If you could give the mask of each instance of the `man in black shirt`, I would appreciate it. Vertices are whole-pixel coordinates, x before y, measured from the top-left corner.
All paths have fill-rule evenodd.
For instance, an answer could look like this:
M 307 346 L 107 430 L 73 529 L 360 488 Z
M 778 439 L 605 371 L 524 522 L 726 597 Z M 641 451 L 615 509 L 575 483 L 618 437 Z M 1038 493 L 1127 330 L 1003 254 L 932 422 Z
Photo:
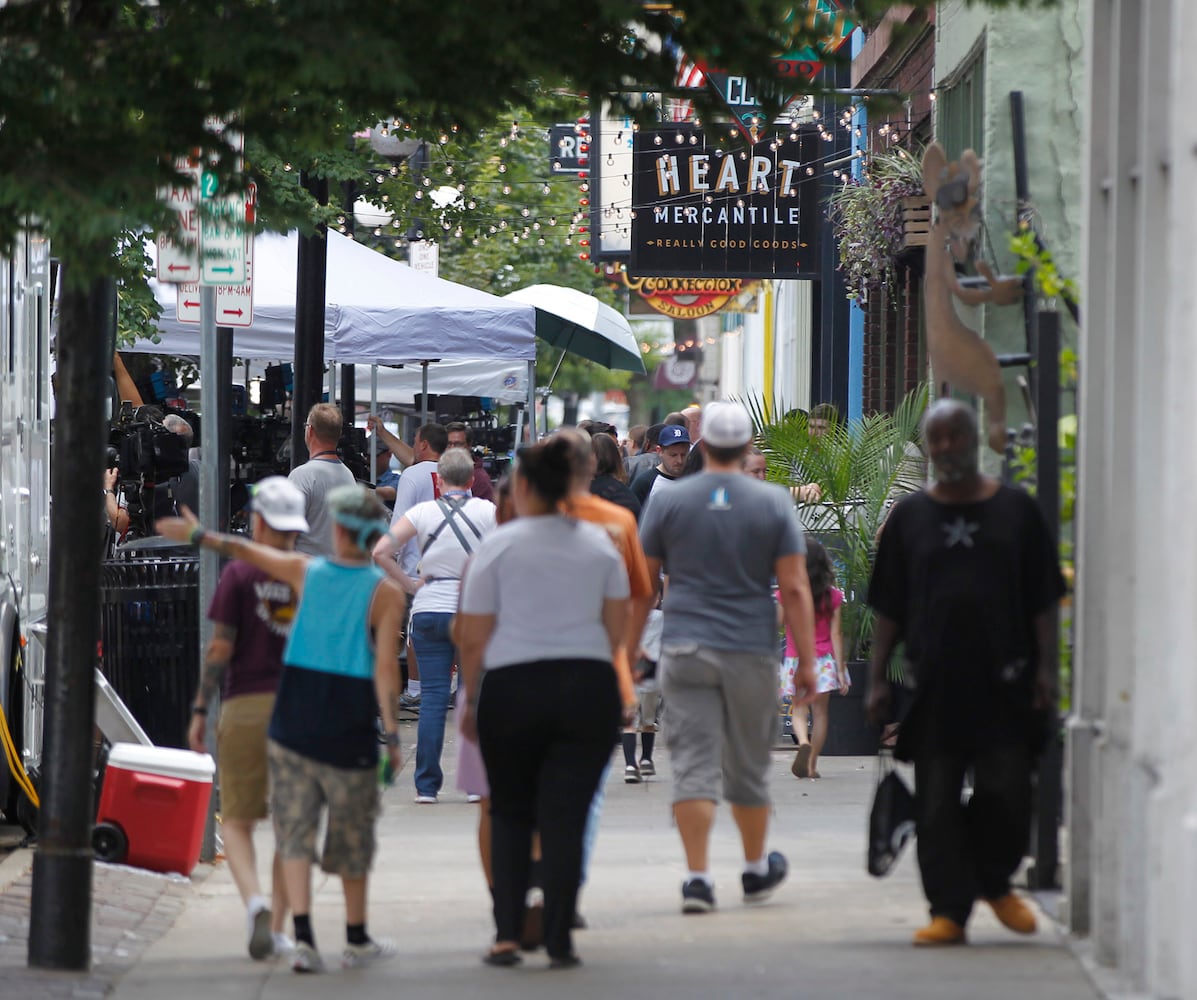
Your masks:
M 1054 539 L 1035 500 L 978 472 L 979 438 L 975 412 L 959 402 L 941 399 L 929 408 L 924 424 L 925 441 L 936 479 L 930 487 L 898 502 L 881 533 L 868 599 L 877 613 L 868 704 L 873 723 L 888 722 L 890 690 L 885 668 L 898 641 L 904 642 L 907 667 L 916 682 L 916 696 L 898 734 L 897 757 L 915 762 L 919 869 L 933 920 L 913 936 L 915 945 L 949 945 L 965 941 L 964 927 L 976 898 L 985 898 L 1005 927 L 1031 934 L 1037 925 L 1032 910 L 1010 891 L 1010 881 L 1028 842 L 1031 811 L 1031 772 L 1056 698 L 1050 658 L 1038 654 L 1056 643 L 1052 611 L 1064 591 Z M 967 806 L 960 803 L 964 776 L 971 767 L 975 789 Z
M 630 485 L 630 489 L 640 503 L 642 508 L 646 505 L 649 497 L 658 486 L 657 480 L 661 479 L 670 484 L 681 475 L 686 459 L 689 455 L 691 446 L 689 434 L 684 426 L 665 425 L 657 438 L 660 449 L 658 455 L 658 464 L 646 471 L 640 473 Z

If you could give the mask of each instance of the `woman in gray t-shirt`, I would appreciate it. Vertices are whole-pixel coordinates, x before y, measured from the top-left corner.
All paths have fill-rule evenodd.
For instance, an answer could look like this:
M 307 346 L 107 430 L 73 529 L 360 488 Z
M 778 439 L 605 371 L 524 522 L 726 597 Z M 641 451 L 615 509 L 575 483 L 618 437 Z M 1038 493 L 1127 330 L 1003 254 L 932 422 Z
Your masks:
M 540 831 L 545 877 L 545 944 L 554 969 L 578 964 L 570 934 L 581 870 L 583 836 L 588 809 L 618 734 L 621 709 L 611 654 L 622 636 L 628 610 L 628 578 L 623 562 L 604 530 L 558 513 L 573 478 L 570 441 L 555 437 L 521 452 L 515 475 L 515 498 L 520 517 L 496 530 L 478 548 L 464 582 L 458 625 L 459 661 L 468 697 L 462 732 L 477 731 L 491 792 L 496 943 L 483 959 L 492 966 L 517 964 L 534 829 Z

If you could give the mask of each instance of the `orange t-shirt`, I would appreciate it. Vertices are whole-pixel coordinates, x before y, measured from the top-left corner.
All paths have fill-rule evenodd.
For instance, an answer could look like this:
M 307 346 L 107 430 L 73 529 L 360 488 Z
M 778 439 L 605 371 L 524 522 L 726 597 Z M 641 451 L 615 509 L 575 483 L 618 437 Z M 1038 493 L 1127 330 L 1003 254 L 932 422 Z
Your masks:
M 622 557 L 628 574 L 630 596 L 633 600 L 653 595 L 655 588 L 639 538 L 635 517 L 629 510 L 591 494 L 570 496 L 562 505 L 562 512 L 577 519 L 599 525 L 607 530 L 617 550 Z M 623 705 L 636 704 L 637 698 L 627 652 L 621 644 L 613 653 L 613 663 L 616 673 Z

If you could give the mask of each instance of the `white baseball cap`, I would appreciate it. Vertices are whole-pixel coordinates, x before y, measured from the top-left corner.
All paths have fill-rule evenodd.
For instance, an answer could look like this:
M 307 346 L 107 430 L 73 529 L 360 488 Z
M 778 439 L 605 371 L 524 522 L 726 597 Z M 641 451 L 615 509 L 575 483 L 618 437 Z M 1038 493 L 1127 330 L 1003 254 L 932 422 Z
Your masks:
M 749 443 L 753 436 L 753 428 L 751 419 L 746 409 L 739 404 L 728 402 L 711 402 L 702 409 L 701 432 L 702 440 L 710 446 L 720 448 L 738 448 Z
M 282 476 L 271 476 L 262 480 L 253 487 L 251 498 L 251 509 L 260 515 L 269 526 L 277 531 L 292 532 L 306 532 L 310 530 L 305 514 L 305 498 L 301 491 L 289 480 Z

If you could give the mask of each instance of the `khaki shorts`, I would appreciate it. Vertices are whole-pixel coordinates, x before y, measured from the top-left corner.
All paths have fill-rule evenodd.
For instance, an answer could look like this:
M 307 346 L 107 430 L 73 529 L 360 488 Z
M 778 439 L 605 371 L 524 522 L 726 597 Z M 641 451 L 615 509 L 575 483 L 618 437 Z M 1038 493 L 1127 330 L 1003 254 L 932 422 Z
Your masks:
M 732 804 L 753 807 L 770 805 L 768 777 L 777 721 L 777 670 L 775 654 L 742 652 L 689 646 L 664 648 L 659 667 L 665 703 L 665 739 L 670 752 L 673 783 L 673 801 L 705 800 L 718 801 L 721 784 L 724 798 Z
M 222 703 L 217 735 L 221 813 L 223 818 L 247 821 L 259 820 L 267 817 L 268 777 L 266 749 L 268 728 L 275 699 L 273 692 L 238 696 Z
M 370 870 L 375 852 L 375 822 L 379 812 L 379 786 L 376 768 L 342 769 L 307 758 L 271 741 L 268 745 L 271 785 L 271 803 L 277 852 L 284 859 L 317 860 L 316 839 L 323 807 L 327 806 L 328 818 L 324 844 L 319 858 L 323 871 L 346 878 L 363 878 Z

